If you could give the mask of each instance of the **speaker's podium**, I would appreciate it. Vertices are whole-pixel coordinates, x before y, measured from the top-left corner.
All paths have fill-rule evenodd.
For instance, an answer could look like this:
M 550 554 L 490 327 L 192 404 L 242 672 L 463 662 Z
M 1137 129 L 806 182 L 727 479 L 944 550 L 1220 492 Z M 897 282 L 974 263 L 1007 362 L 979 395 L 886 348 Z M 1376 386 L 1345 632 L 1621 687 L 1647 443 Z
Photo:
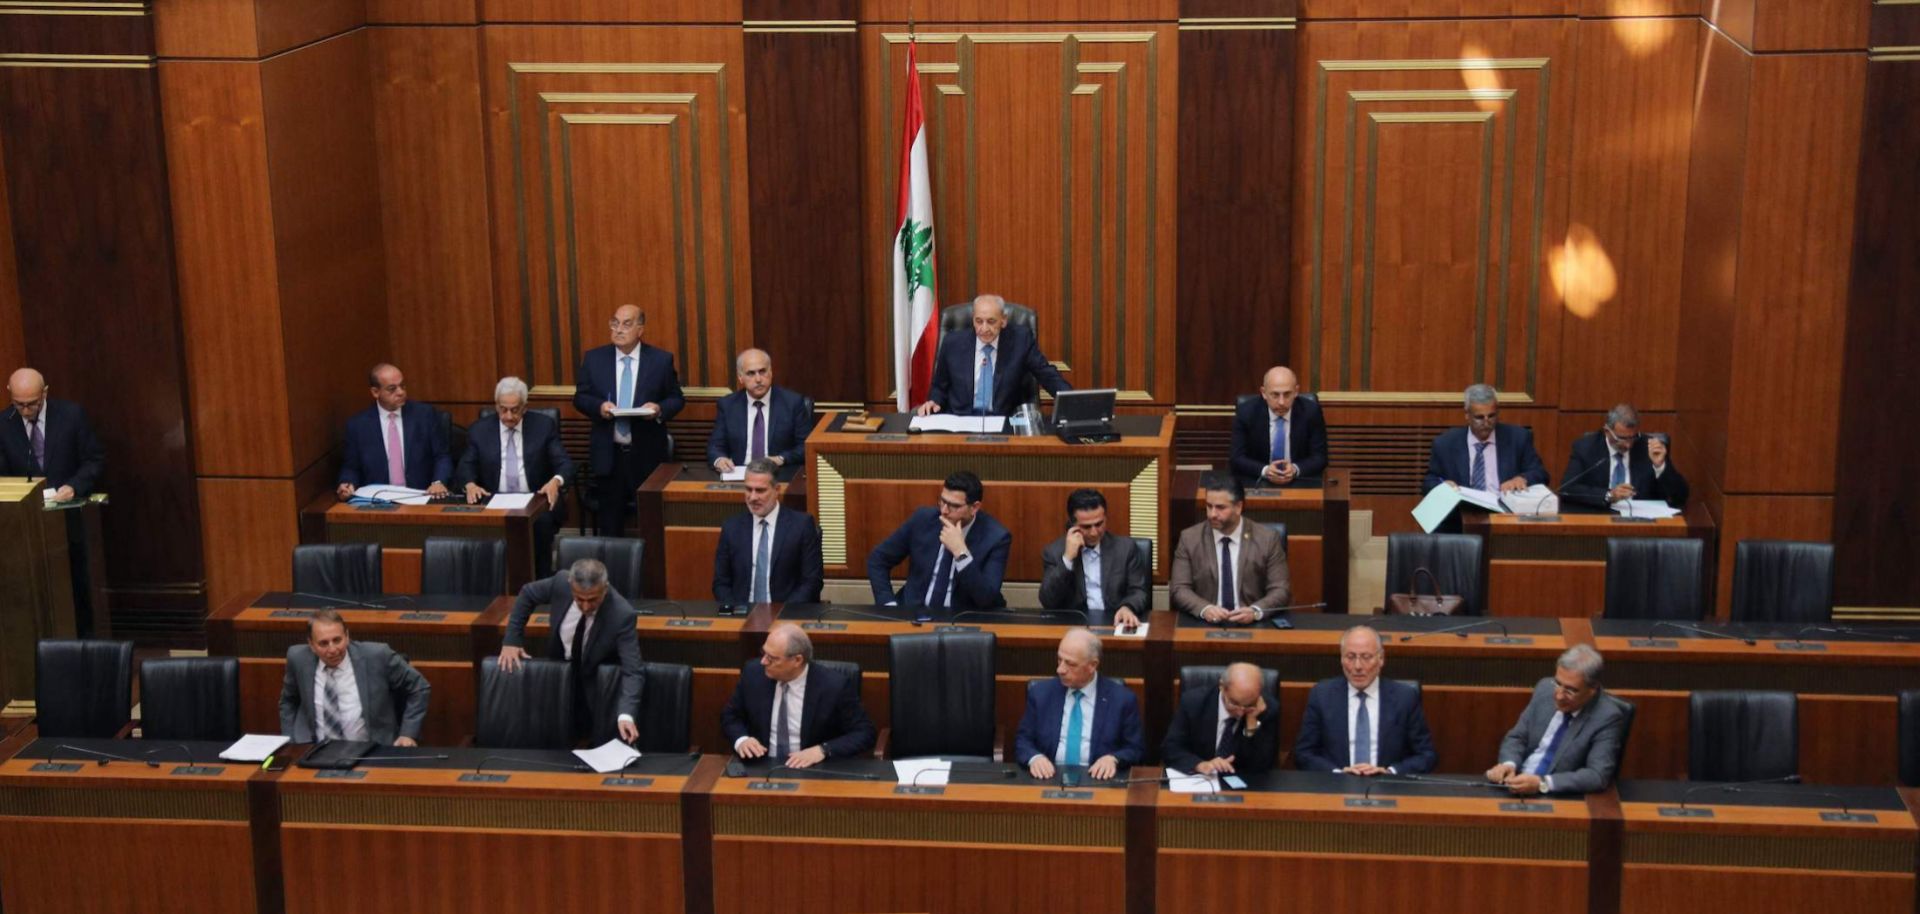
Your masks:
M 98 508 L 93 500 L 84 500 L 63 508 L 49 508 L 43 497 L 44 478 L 0 477 L 0 560 L 0 706 L 33 701 L 35 645 L 42 638 L 71 638 L 76 636 L 75 604 L 69 560 L 68 517 L 71 510 L 97 516 Z M 96 601 L 95 613 L 104 621 L 106 606 Z M 97 568 L 89 579 L 98 583 L 100 577 Z M 98 561 L 98 545 L 91 553 Z M 97 521 L 87 525 L 97 531 Z

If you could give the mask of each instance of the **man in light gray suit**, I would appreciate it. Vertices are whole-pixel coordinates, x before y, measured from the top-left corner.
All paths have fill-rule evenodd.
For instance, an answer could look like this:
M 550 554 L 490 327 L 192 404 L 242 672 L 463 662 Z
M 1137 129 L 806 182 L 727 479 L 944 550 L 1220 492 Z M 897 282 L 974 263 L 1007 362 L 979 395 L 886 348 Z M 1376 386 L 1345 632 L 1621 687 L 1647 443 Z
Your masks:
M 1066 534 L 1043 548 L 1043 578 L 1039 593 L 1042 606 L 1048 609 L 1070 609 L 1109 613 L 1114 626 L 1127 629 L 1140 623 L 1139 615 L 1146 611 L 1150 581 L 1147 555 L 1129 536 L 1107 535 L 1107 500 L 1095 489 L 1079 489 L 1070 494 L 1067 504 L 1070 526 Z
M 601 664 L 617 664 L 621 672 L 616 711 L 616 729 L 621 740 L 632 744 L 639 736 L 636 721 L 642 699 L 643 671 L 636 626 L 638 613 L 625 598 L 610 586 L 606 566 L 595 559 L 579 559 L 567 570 L 523 586 L 510 614 L 499 657 L 500 672 L 512 674 L 529 655 L 524 646 L 526 624 L 537 608 L 548 613 L 550 627 L 544 658 L 571 663 L 574 716 L 572 726 L 575 739 L 586 739 L 595 729 L 589 701 Z
M 1589 645 L 1577 644 L 1560 655 L 1554 677 L 1538 682 L 1528 707 L 1502 741 L 1498 764 L 1486 772 L 1487 780 L 1507 786 L 1514 794 L 1527 795 L 1546 793 L 1581 794 L 1605 790 L 1613 780 L 1634 712 L 1634 706 L 1603 691 L 1599 682 L 1604 658 Z
M 320 609 L 309 618 L 309 641 L 289 647 L 280 705 L 281 734 L 303 744 L 324 739 L 369 740 L 382 745 L 416 746 L 429 705 L 431 685 L 405 658 L 383 643 L 351 641 L 344 619 L 333 609 Z M 395 709 L 395 695 L 404 696 L 404 709 Z

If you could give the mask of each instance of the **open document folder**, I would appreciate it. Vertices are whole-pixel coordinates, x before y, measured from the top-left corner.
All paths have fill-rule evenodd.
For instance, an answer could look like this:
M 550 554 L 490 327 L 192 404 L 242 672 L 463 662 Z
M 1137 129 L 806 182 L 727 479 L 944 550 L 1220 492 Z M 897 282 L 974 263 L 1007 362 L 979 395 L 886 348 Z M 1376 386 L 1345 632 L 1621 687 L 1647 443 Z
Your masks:
M 1413 510 L 1413 516 L 1425 532 L 1432 533 L 1463 501 L 1495 513 L 1508 513 L 1508 509 L 1493 495 L 1483 491 L 1441 483 L 1435 486 Z

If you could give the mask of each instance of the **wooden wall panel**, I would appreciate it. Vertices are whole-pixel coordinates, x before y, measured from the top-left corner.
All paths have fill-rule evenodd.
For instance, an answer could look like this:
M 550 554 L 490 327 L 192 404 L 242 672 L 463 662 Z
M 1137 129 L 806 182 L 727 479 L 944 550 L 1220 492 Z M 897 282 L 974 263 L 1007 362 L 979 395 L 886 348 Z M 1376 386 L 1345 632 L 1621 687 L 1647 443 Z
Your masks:
M 1323 391 L 1452 393 L 1479 379 L 1550 404 L 1557 388 L 1559 300 L 1545 269 L 1545 252 L 1566 234 L 1566 180 L 1572 136 L 1572 95 L 1563 74 L 1572 69 L 1572 22 L 1563 20 L 1308 23 L 1303 33 L 1295 135 L 1294 336 L 1318 344 L 1294 348 L 1306 388 Z
M 367 406 L 365 370 L 387 356 L 387 323 L 371 96 L 366 32 L 358 31 L 270 59 L 261 65 L 275 247 L 278 275 L 293 467 L 304 467 L 337 445 L 347 416 Z
M 1864 49 L 1867 45 L 1870 3 L 1857 0 L 1755 0 L 1754 51 L 1765 51 Z
M 1172 21 L 1180 0 L 946 0 L 937 7 L 938 21 L 960 23 L 1063 23 Z M 935 19 L 936 8 L 923 0 L 860 0 L 859 17 L 861 22 L 906 23 L 910 11 L 923 26 Z M 1235 15 L 1289 15 L 1285 13 L 1235 13 Z
M 479 22 L 479 0 L 367 0 L 367 23 L 372 24 L 473 24 Z
M 295 482 L 287 479 L 236 479 L 202 478 L 199 482 L 200 536 L 205 545 L 208 606 L 216 607 L 251 590 L 291 588 L 292 549 L 299 544 Z
M 742 33 L 735 28 L 487 28 L 484 53 L 492 196 L 496 214 L 493 233 L 501 370 L 540 384 L 572 383 L 581 352 L 606 340 L 605 320 L 616 306 L 632 301 L 648 310 L 647 340 L 675 353 L 684 386 L 720 390 L 733 378 L 731 359 L 752 326 L 747 203 L 746 123 L 741 103 Z
M 1489 19 L 1526 16 L 1565 16 L 1574 14 L 1578 0 L 1301 0 L 1301 17 L 1308 19 Z
M 255 0 L 176 0 L 153 5 L 156 52 L 161 58 L 249 58 L 258 56 L 259 43 L 256 22 Z
M 1920 369 L 1912 356 L 1920 351 L 1920 226 L 1920 175 L 1913 166 L 1915 151 L 1920 147 L 1920 60 L 1869 60 L 1864 138 L 1853 241 L 1852 277 L 1846 317 L 1846 347 L 1838 435 L 1850 456 L 1906 454 L 1912 438 L 1910 423 L 1893 418 L 1908 414 L 1920 397 Z M 1912 507 L 1920 504 L 1920 480 L 1905 459 L 1849 459 L 1836 475 L 1834 541 L 1849 573 L 1839 580 L 1838 601 L 1844 605 L 1920 606 L 1920 562 L 1914 562 L 1913 544 L 1920 541 L 1920 521 Z M 1920 26 L 1920 7 L 1906 7 L 1902 9 L 1914 26 Z M 1894 44 L 1876 34 L 1875 43 Z
M 390 358 L 407 372 L 410 396 L 429 402 L 488 400 L 498 376 L 493 292 L 479 30 L 458 28 L 378 28 L 368 30 L 387 300 L 389 309 Z
M 1109 24 L 1011 31 L 990 25 L 964 31 L 928 23 L 919 31 L 922 92 L 927 108 L 940 302 L 966 302 L 978 292 L 997 292 L 1036 309 L 1040 344 L 1049 358 L 1067 364 L 1066 377 L 1078 387 L 1118 387 L 1126 399 L 1171 402 L 1175 363 L 1168 345 L 1174 334 L 1176 114 L 1177 51 L 1174 27 Z M 867 200 L 868 289 L 891 288 L 886 246 L 895 219 L 902 88 L 896 69 L 905 53 L 905 33 L 888 28 L 862 29 L 864 51 L 867 186 L 881 189 Z M 868 394 L 882 400 L 892 387 L 890 332 L 868 334 Z M 890 301 L 869 297 L 869 327 L 892 328 Z
M 741 19 L 741 0 L 480 0 L 483 19 L 488 22 L 575 23 L 739 23 Z
M 1697 18 L 1701 12 L 1702 0 L 1581 0 L 1578 6 L 1578 14 L 1583 17 L 1603 18 L 1626 17 L 1676 17 Z
M 1728 412 L 1727 471 L 1722 487 L 1729 493 L 1831 493 L 1836 467 L 1840 373 L 1866 66 L 1865 59 L 1846 55 L 1773 55 L 1754 58 L 1739 259 L 1740 306 L 1736 320 Z
M 1294 203 L 1292 183 L 1293 87 L 1298 43 L 1296 30 L 1183 30 L 1179 31 L 1180 59 L 1178 268 L 1180 321 L 1176 352 L 1206 355 L 1185 361 L 1178 374 L 1177 401 L 1186 404 L 1232 403 L 1237 395 L 1258 388 L 1265 366 L 1295 362 L 1289 337 L 1292 281 L 1290 259 L 1275 253 L 1290 251 L 1292 222 L 1286 218 Z
M 1743 495 L 1730 493 L 1725 496 L 1725 516 L 1719 519 L 1718 583 L 1716 589 L 1719 616 L 1724 618 L 1731 601 L 1733 573 L 1738 542 L 1745 539 L 1773 539 L 1827 542 L 1831 539 L 1834 513 L 1834 500 L 1831 496 Z M 1851 571 L 1836 558 L 1836 580 L 1844 580 Z
M 365 25 L 367 0 L 255 0 L 259 48 L 257 56 L 266 57 Z
M 14 368 L 27 363 L 26 346 L 22 326 L 18 280 L 14 249 L 14 241 L 6 181 L 0 179 L 0 369 L 10 374 Z M 0 133 L 0 163 L 6 163 L 5 136 Z
M 1702 4 L 1701 16 L 1742 47 L 1750 51 L 1754 44 L 1757 9 L 1762 0 L 1708 0 Z
M 1672 255 L 1686 244 L 1686 211 L 1675 203 L 1686 200 L 1694 93 L 1701 30 L 1695 21 L 1676 19 L 1581 20 L 1577 33 L 1574 143 L 1568 236 L 1550 258 L 1550 276 L 1560 280 L 1567 315 L 1562 324 L 1560 408 L 1601 410 L 1623 400 L 1645 410 L 1672 410 L 1679 349 L 1683 259 Z

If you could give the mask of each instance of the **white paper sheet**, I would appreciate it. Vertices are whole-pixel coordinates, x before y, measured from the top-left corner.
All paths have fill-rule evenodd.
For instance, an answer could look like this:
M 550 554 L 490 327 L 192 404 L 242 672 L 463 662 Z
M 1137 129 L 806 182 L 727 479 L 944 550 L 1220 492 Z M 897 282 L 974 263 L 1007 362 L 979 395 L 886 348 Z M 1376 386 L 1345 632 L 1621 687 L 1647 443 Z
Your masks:
M 1539 516 L 1557 515 L 1559 511 L 1559 499 L 1550 488 L 1542 484 L 1535 484 L 1524 490 L 1502 494 L 1500 501 L 1515 515 Z
M 1135 638 L 1144 639 L 1150 627 L 1148 623 L 1141 623 L 1135 627 L 1132 631 L 1126 631 L 1116 625 L 1111 634 L 1105 637 L 1130 638 Z
M 1676 516 L 1682 513 L 1680 509 L 1674 508 L 1665 502 L 1658 500 L 1644 500 L 1635 499 L 1613 503 L 1612 507 L 1615 512 L 1625 516 L 1660 519 Z
M 1168 767 L 1165 772 L 1168 779 L 1168 785 L 1172 792 L 1180 794 L 1208 794 L 1220 792 L 1220 784 L 1216 777 L 1208 775 L 1192 774 Z
M 934 786 L 948 784 L 952 763 L 949 759 L 908 759 L 894 761 L 898 783 L 903 785 Z
M 1412 515 L 1426 533 L 1432 533 L 1452 512 L 1461 500 L 1459 493 L 1451 486 L 1443 483 L 1434 487 L 1412 511 Z
M 1004 417 L 994 416 L 956 416 L 944 414 L 935 414 L 927 416 L 915 416 L 910 421 L 910 428 L 917 430 L 977 434 L 1001 434 L 1005 427 Z
M 611 414 L 615 417 L 635 417 L 650 418 L 657 414 L 657 409 L 648 409 L 644 407 L 637 407 L 623 408 L 615 407 Z
M 426 504 L 431 498 L 425 490 L 385 484 L 371 484 L 357 488 L 351 497 L 407 504 Z
M 746 470 L 744 466 L 737 466 L 732 470 L 719 473 L 721 481 L 730 482 L 739 482 L 744 481 Z
M 528 507 L 536 493 L 518 493 L 512 494 L 503 493 L 493 495 L 484 506 L 489 510 L 516 510 Z
M 264 762 L 280 748 L 290 742 L 290 737 L 267 734 L 247 734 L 219 754 L 220 759 L 236 762 Z
M 1458 491 L 1461 500 L 1495 513 L 1508 513 L 1508 509 L 1501 503 L 1498 495 L 1463 486 Z
M 619 771 L 634 759 L 640 758 L 642 754 L 617 738 L 595 748 L 574 750 L 574 754 L 595 771 L 604 774 Z

